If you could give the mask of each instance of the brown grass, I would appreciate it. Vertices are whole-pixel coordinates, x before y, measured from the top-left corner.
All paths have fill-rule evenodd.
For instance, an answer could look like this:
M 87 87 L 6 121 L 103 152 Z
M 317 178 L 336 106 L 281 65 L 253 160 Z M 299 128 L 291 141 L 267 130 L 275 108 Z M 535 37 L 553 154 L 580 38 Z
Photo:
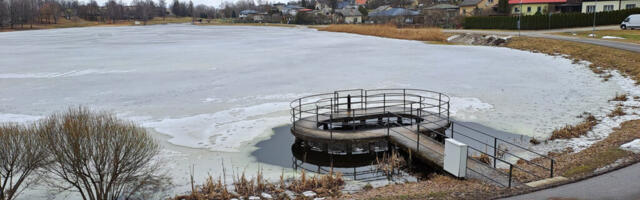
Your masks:
M 301 175 L 288 181 L 285 180 L 284 175 L 281 175 L 278 185 L 269 182 L 264 179 L 261 169 L 259 170 L 254 178 L 250 179 L 246 177 L 244 172 L 234 177 L 232 185 L 234 190 L 228 190 L 226 185 L 222 182 L 222 178 L 215 179 L 209 176 L 203 185 L 192 187 L 192 192 L 188 194 L 175 196 L 173 200 L 208 200 L 221 199 L 242 198 L 246 199 L 250 196 L 260 196 L 263 192 L 271 195 L 276 199 L 289 199 L 285 192 L 287 190 L 299 194 L 306 191 L 314 191 L 318 196 L 325 197 L 338 197 L 343 194 L 341 192 L 344 182 L 340 173 L 332 173 L 324 175 L 315 175 L 309 178 L 305 171 L 301 171 Z M 194 184 L 192 179 L 192 186 Z
M 592 115 L 589 114 L 581 123 L 574 125 L 567 125 L 564 127 L 553 131 L 550 140 L 561 139 L 567 139 L 579 137 L 586 134 L 589 131 L 598 123 L 597 119 Z
M 628 99 L 628 95 L 623 93 L 624 94 L 616 94 L 616 96 L 612 99 L 609 101 L 627 101 Z
M 597 142 L 586 149 L 579 152 L 575 153 L 570 149 L 556 153 L 552 152 L 548 154 L 557 161 L 554 166 L 555 174 L 571 178 L 584 176 L 593 173 L 596 169 L 604 167 L 622 158 L 628 158 L 630 162 L 640 159 L 638 155 L 618 148 L 622 145 L 640 137 L 640 124 L 640 120 L 624 121 L 620 127 L 616 128 L 608 137 L 601 141 Z M 548 176 L 549 172 L 525 162 L 521 162 L 517 166 L 533 172 L 541 176 Z M 536 179 L 530 175 L 520 171 L 514 171 L 514 177 L 523 182 L 531 181 Z M 540 158 L 531 160 L 546 167 L 550 167 L 550 162 Z
M 321 31 L 341 32 L 375 36 L 381 37 L 412 40 L 425 41 L 442 42 L 446 42 L 446 37 L 439 28 L 404 28 L 400 29 L 393 25 L 390 24 L 386 25 L 330 25 L 326 27 L 321 27 L 317 29 Z
M 638 83 L 640 79 L 640 53 L 588 44 L 557 40 L 540 38 L 520 37 L 514 37 L 506 46 L 510 48 L 540 52 L 553 55 L 563 54 L 564 55 L 569 55 L 567 58 L 575 60 L 585 60 L 593 63 L 590 67 L 591 70 L 599 74 L 604 74 L 606 70 L 617 70 L 633 79 Z
M 14 29 L 5 28 L 0 30 L 0 32 L 28 30 L 49 29 L 67 28 L 80 27 L 106 26 L 128 26 L 135 25 L 135 20 L 120 20 L 113 23 L 110 21 L 105 22 L 93 21 L 88 21 L 81 19 L 77 19 L 69 20 L 62 18 L 59 19 L 57 24 L 34 24 L 32 28 L 30 24 L 26 24 L 22 27 L 19 25 L 14 26 Z M 148 21 L 147 20 L 147 25 L 161 24 L 182 23 L 190 23 L 192 18 L 186 17 L 177 18 L 173 17 L 168 17 L 164 19 L 157 17 Z
M 609 117 L 614 117 L 626 115 L 627 114 L 623 111 L 622 106 L 618 105 L 612 112 L 607 115 Z
M 432 175 L 428 180 L 419 182 L 394 185 L 388 185 L 383 187 L 375 188 L 365 192 L 361 192 L 350 195 L 346 195 L 344 199 L 390 199 L 388 200 L 395 199 L 488 199 L 493 195 L 507 191 L 507 189 L 502 188 L 473 179 L 465 180 L 461 180 L 445 175 Z
M 488 164 L 490 165 L 492 162 L 490 157 L 486 154 L 482 154 L 479 156 L 471 156 L 475 159 L 483 163 Z

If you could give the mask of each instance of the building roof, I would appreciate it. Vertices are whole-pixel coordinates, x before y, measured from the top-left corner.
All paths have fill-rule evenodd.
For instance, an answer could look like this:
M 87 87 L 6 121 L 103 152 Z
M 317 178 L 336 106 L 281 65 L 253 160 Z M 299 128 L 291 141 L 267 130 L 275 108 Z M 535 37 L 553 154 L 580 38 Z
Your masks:
M 565 3 L 568 1 L 566 0 L 509 0 L 509 4 L 521 4 L 519 3 L 526 4 L 543 3 Z
M 458 9 L 459 7 L 454 5 L 448 4 L 440 4 L 433 6 L 427 8 L 425 8 L 429 10 L 442 9 Z
M 368 17 L 369 16 L 374 17 L 378 16 L 380 17 L 385 16 L 383 17 L 398 16 L 415 15 L 419 15 L 420 13 L 419 11 L 415 11 L 403 8 L 391 8 L 386 10 L 369 13 Z
M 336 9 L 335 12 L 340 14 L 344 16 L 362 16 L 362 14 L 356 9 Z
M 355 0 L 356 5 L 363 5 L 367 3 L 367 0 Z
M 474 6 L 481 2 L 481 0 L 465 0 L 459 5 L 460 7 L 467 6 Z
M 254 14 L 259 13 L 255 10 L 243 10 L 239 12 L 241 13 L 239 14 L 243 15 Z

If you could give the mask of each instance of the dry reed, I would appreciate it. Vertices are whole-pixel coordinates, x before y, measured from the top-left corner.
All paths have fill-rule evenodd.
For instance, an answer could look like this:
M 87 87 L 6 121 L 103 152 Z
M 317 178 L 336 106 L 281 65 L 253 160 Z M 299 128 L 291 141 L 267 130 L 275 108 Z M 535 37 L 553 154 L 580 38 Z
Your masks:
M 584 135 L 589 131 L 592 130 L 595 125 L 597 125 L 598 121 L 597 120 L 593 115 L 589 114 L 581 123 L 574 125 L 567 125 L 561 129 L 557 129 L 552 132 L 552 137 L 551 135 L 550 140 L 561 139 L 566 139 L 575 138 Z
M 384 25 L 332 25 L 325 27 L 317 28 L 321 31 L 338 32 L 352 33 L 366 35 L 370 35 L 374 36 L 391 38 L 423 41 L 446 42 L 446 37 L 439 28 L 398 28 L 394 25 L 390 24 Z

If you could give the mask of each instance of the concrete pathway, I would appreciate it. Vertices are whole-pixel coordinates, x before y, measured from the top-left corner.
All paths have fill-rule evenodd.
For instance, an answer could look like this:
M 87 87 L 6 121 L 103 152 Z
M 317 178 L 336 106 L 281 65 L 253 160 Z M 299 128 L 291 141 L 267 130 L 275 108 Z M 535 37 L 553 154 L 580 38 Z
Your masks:
M 581 28 L 555 29 L 550 30 L 528 31 L 521 31 L 520 36 L 535 37 L 562 40 L 576 42 L 591 44 L 626 50 L 640 53 L 640 44 L 622 42 L 607 40 L 591 38 L 575 37 L 555 35 L 551 33 L 566 32 L 571 32 L 586 31 L 591 30 L 591 27 L 585 27 Z M 453 33 L 470 33 L 483 34 L 506 35 L 517 36 L 519 35 L 518 31 L 490 30 L 475 30 L 453 29 L 446 29 L 442 32 Z M 613 26 L 600 26 L 595 29 L 599 30 L 613 30 L 618 29 L 617 25 Z
M 549 189 L 543 190 L 514 197 L 506 198 L 508 200 L 527 200 L 550 199 L 566 198 L 571 199 L 617 200 L 640 200 L 640 163 L 638 163 L 633 165 L 614 171 L 581 181 Z

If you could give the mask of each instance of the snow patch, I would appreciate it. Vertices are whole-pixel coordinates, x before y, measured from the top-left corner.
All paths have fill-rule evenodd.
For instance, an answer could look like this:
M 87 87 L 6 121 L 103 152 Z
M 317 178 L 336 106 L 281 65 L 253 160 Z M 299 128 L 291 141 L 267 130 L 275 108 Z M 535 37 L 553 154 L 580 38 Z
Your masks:
M 602 39 L 625 39 L 625 38 L 614 36 L 603 36 Z
M 70 77 L 87 75 L 98 74 L 106 74 L 127 73 L 133 70 L 110 70 L 88 69 L 85 70 L 74 70 L 66 72 L 39 73 L 4 73 L 0 74 L 0 79 L 14 79 L 37 78 L 49 78 Z
M 36 121 L 43 118 L 42 116 L 26 115 L 20 114 L 0 113 L 0 122 L 5 123 L 27 123 Z
M 450 114 L 453 116 L 460 117 L 464 117 L 462 116 L 455 116 L 458 114 L 478 112 L 481 111 L 485 111 L 493 109 L 493 105 L 483 102 L 479 99 L 474 97 L 465 98 L 461 97 L 451 97 L 450 100 Z
M 289 102 L 280 102 L 276 103 L 267 103 L 240 108 L 234 108 L 209 114 L 202 114 L 178 118 L 169 118 L 156 121 L 142 122 L 143 126 L 154 129 L 159 132 L 171 136 L 170 143 L 177 145 L 195 148 L 206 148 L 213 151 L 233 152 L 237 152 L 244 143 L 251 141 L 264 133 L 273 127 L 289 122 L 289 116 L 278 113 L 288 111 Z
M 628 143 L 626 143 L 620 146 L 620 148 L 625 150 L 634 152 L 635 153 L 640 153 L 640 139 L 636 139 Z

